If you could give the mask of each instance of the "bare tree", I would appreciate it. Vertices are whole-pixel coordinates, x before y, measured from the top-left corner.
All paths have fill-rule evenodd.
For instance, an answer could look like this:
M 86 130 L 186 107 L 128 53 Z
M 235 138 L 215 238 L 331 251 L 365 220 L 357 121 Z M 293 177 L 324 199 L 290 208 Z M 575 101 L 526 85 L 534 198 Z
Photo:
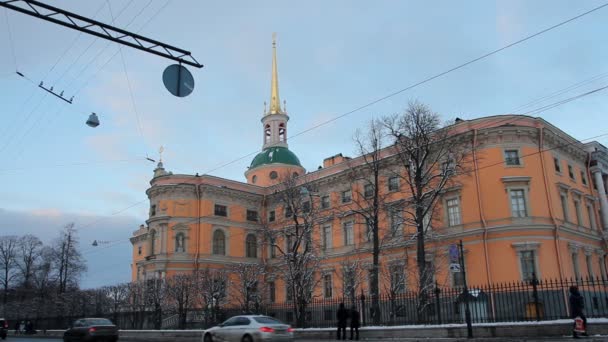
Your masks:
M 350 260 L 352 259 L 346 259 L 340 263 L 342 272 L 339 276 L 342 280 L 343 285 L 342 288 L 342 297 L 348 299 L 353 306 L 356 302 L 356 298 L 357 292 L 361 287 L 365 279 L 363 263 L 358 259 Z
M 241 305 L 242 310 L 247 313 L 252 312 L 259 313 L 263 298 L 262 296 L 263 290 L 260 286 L 260 279 L 264 276 L 266 269 L 265 264 L 255 263 L 238 263 L 231 266 L 231 273 L 236 275 L 238 281 L 233 285 L 238 295 L 237 300 Z
M 381 226 L 381 214 L 386 209 L 385 205 L 388 192 L 381 190 L 384 183 L 381 176 L 386 166 L 386 161 L 383 150 L 387 136 L 387 131 L 381 120 L 371 119 L 365 131 L 357 130 L 354 139 L 357 150 L 361 157 L 363 163 L 356 163 L 349 159 L 349 176 L 351 183 L 356 184 L 353 188 L 355 194 L 348 209 L 356 213 L 358 217 L 362 219 L 362 223 L 366 228 L 365 239 L 372 243 L 372 266 L 370 273 L 371 313 L 373 324 L 378 324 L 380 319 L 379 304 L 379 273 L 381 242 L 381 229 L 386 228 Z M 384 220 L 385 223 L 390 220 Z M 393 235 L 397 233 L 392 231 Z
M 136 282 L 132 282 L 127 284 L 128 297 L 127 302 L 127 309 L 131 312 L 130 319 L 130 324 L 131 328 L 140 329 L 144 328 L 143 327 L 144 320 L 143 316 L 147 306 L 146 304 L 145 291 L 145 281 L 140 281 Z
M 283 230 L 273 229 L 264 223 L 264 233 L 272 248 L 278 252 L 279 264 L 274 266 L 283 276 L 287 284 L 288 300 L 294 304 L 296 323 L 299 327 L 303 327 L 305 323 L 306 308 L 312 299 L 312 292 L 320 280 L 315 278 L 315 272 L 320 264 L 320 260 L 317 254 L 317 249 L 313 242 L 312 236 L 318 210 L 313 204 L 311 193 L 313 193 L 312 189 L 301 184 L 306 184 L 305 180 L 292 175 L 285 175 L 283 178 L 282 187 L 272 200 L 283 206 L 286 214 L 287 219 L 283 222 L 285 226 Z M 279 237 L 285 242 L 283 246 L 277 243 Z
M 205 268 L 196 270 L 194 274 L 196 280 L 194 292 L 196 302 L 202 307 L 206 308 L 207 312 L 206 319 L 207 324 L 218 321 L 219 310 L 222 304 L 226 301 L 229 282 L 226 270 L 221 269 L 213 270 Z
M 74 223 L 68 223 L 61 232 L 55 243 L 54 252 L 55 250 L 54 260 L 57 273 L 58 286 L 58 290 L 61 294 L 68 290 L 68 286 L 76 287 L 82 273 L 86 271 L 86 264 L 82 257 L 80 251 L 78 250 L 79 244 L 76 230 L 74 227 Z
M 2 286 L 4 291 L 3 296 L 3 306 L 6 310 L 6 306 L 8 297 L 8 290 L 17 274 L 18 241 L 17 236 L 1 236 L 0 239 L 0 283 Z
M 21 286 L 26 289 L 30 289 L 33 285 L 33 280 L 35 269 L 40 258 L 43 245 L 39 238 L 30 234 L 28 234 L 20 237 L 18 242 L 19 248 L 19 258 L 18 265 L 19 269 Z
M 145 281 L 145 288 L 144 292 L 145 300 L 147 306 L 154 314 L 153 323 L 155 329 L 161 329 L 162 324 L 163 306 L 166 294 L 166 284 L 165 279 L 160 278 L 152 278 Z
M 118 314 L 121 309 L 126 303 L 129 297 L 129 288 L 128 284 L 123 283 L 119 284 L 103 287 L 102 292 L 105 297 L 109 299 L 110 310 L 113 315 L 113 319 L 115 324 L 117 324 L 118 318 Z
M 178 326 L 181 330 L 185 328 L 187 319 L 188 309 L 192 307 L 195 298 L 194 291 L 196 284 L 195 285 L 196 278 L 194 274 L 178 274 L 171 277 L 166 280 L 167 284 L 166 289 L 168 307 L 174 310 L 178 316 Z
M 384 118 L 384 123 L 391 136 L 395 138 L 394 148 L 401 167 L 405 172 L 396 172 L 406 184 L 404 191 L 409 199 L 404 207 L 405 214 L 404 219 L 406 223 L 415 227 L 416 251 L 416 258 L 418 274 L 418 288 L 420 301 L 419 312 L 425 308 L 428 303 L 429 290 L 433 285 L 434 266 L 427 260 L 426 241 L 432 231 L 432 220 L 442 194 L 451 185 L 458 174 L 462 174 L 466 171 L 465 164 L 467 153 L 466 149 L 449 133 L 449 129 L 441 126 L 439 115 L 423 104 L 416 102 L 411 102 L 403 114 Z

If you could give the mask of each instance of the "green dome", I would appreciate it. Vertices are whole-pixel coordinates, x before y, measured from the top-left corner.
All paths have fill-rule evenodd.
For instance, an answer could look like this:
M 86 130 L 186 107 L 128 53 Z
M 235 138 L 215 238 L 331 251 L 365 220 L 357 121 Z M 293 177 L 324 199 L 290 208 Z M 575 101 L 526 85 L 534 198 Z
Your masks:
M 250 165 L 250 169 L 263 165 L 278 163 L 298 166 L 302 167 L 297 156 L 286 147 L 278 146 L 267 148 L 255 156 Z

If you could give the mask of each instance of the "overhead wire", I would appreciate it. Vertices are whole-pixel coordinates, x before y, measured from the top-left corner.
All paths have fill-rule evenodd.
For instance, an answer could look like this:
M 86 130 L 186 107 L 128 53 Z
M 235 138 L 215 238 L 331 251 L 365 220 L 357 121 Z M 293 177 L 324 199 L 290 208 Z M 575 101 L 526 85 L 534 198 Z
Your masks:
M 9 42 L 11 49 L 14 64 L 15 70 L 16 72 L 18 69 L 17 60 L 14 43 L 12 35 L 12 31 L 10 25 L 8 14 L 8 10 L 4 7 L 4 13 L 6 22 L 8 38 L 9 38 Z
M 131 85 L 124 56 L 121 45 L 119 46 L 119 50 L 121 58 L 124 73 L 127 83 L 133 111 L 135 115 L 137 128 L 138 128 L 139 134 L 143 142 L 145 143 L 145 140 L 138 111 L 137 108 L 133 92 Z M 112 8 L 109 0 L 106 0 L 109 8 L 112 19 L 112 22 L 114 26 L 114 17 L 112 13 Z
M 608 2 L 580 14 L 558 23 L 511 43 L 470 60 L 460 64 L 447 70 L 426 78 L 413 84 L 367 103 L 351 110 L 331 118 L 297 133 L 289 138 L 292 139 L 302 135 L 366 108 L 370 107 L 378 103 L 441 77 L 496 54 L 507 49 L 527 41 L 590 14 L 608 6 Z M 205 174 L 213 172 L 242 160 L 260 152 L 260 149 L 257 150 L 220 165 L 209 170 L 203 173 Z

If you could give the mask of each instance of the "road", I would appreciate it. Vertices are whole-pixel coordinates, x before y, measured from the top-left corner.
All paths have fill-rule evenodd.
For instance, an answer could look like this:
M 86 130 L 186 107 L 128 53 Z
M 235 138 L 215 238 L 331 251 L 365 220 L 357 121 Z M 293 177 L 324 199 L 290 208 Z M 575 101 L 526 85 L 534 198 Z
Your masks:
M 592 341 L 596 342 L 603 341 L 608 341 L 608 337 L 593 337 L 575 340 L 575 339 L 564 337 L 559 338 L 547 338 L 541 339 L 535 338 L 525 339 L 521 338 L 511 339 L 480 339 L 477 341 L 485 342 L 489 342 L 493 341 L 498 342 L 512 341 L 517 342 L 534 342 L 577 341 Z M 459 342 L 466 341 L 466 339 L 454 339 L 446 338 L 444 339 L 388 339 L 383 342 L 431 342 L 435 341 L 440 342 Z M 62 342 L 62 339 L 39 338 L 21 337 L 10 337 L 4 341 L 27 342 Z M 320 342 L 323 340 L 296 340 L 296 342 Z M 365 342 L 381 342 L 378 340 L 361 340 Z M 168 340 L 166 342 L 173 342 L 175 339 Z M 332 340 L 327 340 L 327 342 L 335 342 Z M 476 339 L 472 340 L 476 342 Z

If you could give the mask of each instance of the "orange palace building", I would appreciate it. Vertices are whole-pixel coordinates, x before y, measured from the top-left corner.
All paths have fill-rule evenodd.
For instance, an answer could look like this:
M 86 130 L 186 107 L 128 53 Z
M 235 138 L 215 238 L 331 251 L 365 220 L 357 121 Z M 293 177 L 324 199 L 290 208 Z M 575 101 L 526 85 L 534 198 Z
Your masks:
M 608 149 L 597 142 L 582 143 L 541 118 L 518 115 L 499 115 L 470 120 L 457 120 L 451 129 L 477 147 L 473 156 L 475 167 L 470 175 L 460 177 L 442 198 L 440 214 L 432 218 L 432 229 L 442 232 L 444 238 L 431 243 L 427 249 L 427 261 L 437 264 L 435 278 L 440 285 L 459 286 L 463 280 L 440 264 L 447 265 L 449 245 L 463 239 L 468 283 L 474 285 L 531 279 L 533 273 L 540 279 L 595 276 L 606 278 L 606 243 L 608 224 L 607 176 L 608 172 Z M 132 281 L 189 272 L 197 268 L 221 269 L 237 263 L 272 262 L 273 254 L 261 235 L 262 222 L 267 222 L 272 229 L 282 229 L 287 216 L 283 207 L 273 196 L 281 187 L 281 175 L 306 175 L 297 179 L 314 186 L 322 220 L 315 227 L 313 240 L 318 242 L 318 254 L 322 260 L 317 276 L 319 280 L 315 295 L 326 298 L 337 297 L 342 293 L 342 261 L 355 259 L 371 266 L 371 244 L 366 240 L 364 224 L 358 223 L 348 209 L 361 184 L 352 184 L 346 174 L 350 166 L 361 162 L 361 157 L 350 159 L 339 154 L 325 159 L 318 170 L 307 172 L 287 143 L 288 114 L 280 103 L 275 42 L 273 45 L 271 96 L 270 103 L 261 119 L 263 150 L 255 156 L 245 174 L 246 183 L 207 175 L 172 174 L 159 162 L 147 192 L 150 202 L 150 214 L 146 223 L 133 233 Z M 407 277 L 416 267 L 415 241 L 411 241 L 411 231 L 402 227 L 401 240 L 382 250 L 381 265 L 395 278 L 401 273 L 408 287 L 416 286 Z M 285 301 L 285 281 L 278 276 L 261 280 L 277 303 Z M 387 176 L 380 191 L 394 192 L 390 200 L 397 202 L 408 194 L 399 191 L 399 183 Z M 391 215 L 384 214 L 380 227 L 393 225 Z M 368 288 L 364 280 L 361 290 Z

